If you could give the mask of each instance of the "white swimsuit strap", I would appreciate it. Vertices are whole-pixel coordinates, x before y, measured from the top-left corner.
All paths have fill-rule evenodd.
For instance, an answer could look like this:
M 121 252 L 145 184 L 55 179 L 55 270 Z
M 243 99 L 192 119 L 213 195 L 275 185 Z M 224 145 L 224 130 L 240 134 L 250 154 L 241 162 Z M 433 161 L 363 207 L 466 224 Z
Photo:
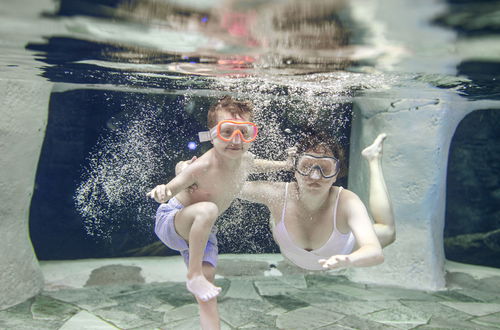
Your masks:
M 344 187 L 339 186 L 338 192 L 334 208 L 333 213 L 334 230 L 338 231 L 336 224 L 336 221 L 337 209 L 340 197 L 340 194 L 343 188 Z
M 283 223 L 285 216 L 286 209 L 287 203 L 287 197 L 288 187 L 289 183 L 287 182 L 285 185 L 285 190 L 284 203 L 282 211 L 281 220 L 282 224 Z

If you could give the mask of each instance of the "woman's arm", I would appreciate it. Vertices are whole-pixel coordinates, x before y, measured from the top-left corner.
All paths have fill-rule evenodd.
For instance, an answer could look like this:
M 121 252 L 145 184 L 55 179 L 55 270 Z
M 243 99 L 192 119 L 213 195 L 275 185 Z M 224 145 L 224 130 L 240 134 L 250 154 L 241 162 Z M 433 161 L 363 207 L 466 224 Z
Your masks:
M 368 215 L 366 208 L 357 195 L 350 191 L 344 190 L 342 198 L 339 202 L 343 203 L 342 207 L 347 217 L 347 223 L 355 237 L 359 248 L 348 255 L 337 255 L 330 258 L 320 260 L 320 263 L 326 268 L 361 267 L 373 266 L 382 263 L 384 259 L 381 247 L 373 228 L 373 225 Z
M 287 159 L 283 161 L 278 161 L 263 159 L 255 159 L 253 155 L 251 155 L 252 159 L 252 165 L 250 168 L 250 173 L 262 173 L 275 172 L 283 170 L 293 170 L 293 159 L 296 155 L 297 151 L 296 147 L 291 147 L 286 150 L 287 154 Z
M 257 203 L 260 203 L 270 207 L 275 203 L 280 202 L 283 198 L 284 184 L 286 184 L 282 182 L 260 181 L 247 181 L 244 185 L 238 196 L 238 198 Z

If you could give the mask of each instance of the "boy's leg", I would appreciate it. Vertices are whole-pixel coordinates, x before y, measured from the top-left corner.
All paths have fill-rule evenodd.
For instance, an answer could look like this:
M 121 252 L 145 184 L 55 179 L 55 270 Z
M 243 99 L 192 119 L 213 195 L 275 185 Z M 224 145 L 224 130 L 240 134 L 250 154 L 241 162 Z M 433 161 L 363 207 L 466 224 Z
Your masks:
M 362 151 L 362 155 L 366 158 L 369 164 L 370 176 L 369 201 L 369 208 L 375 223 L 374 228 L 375 231 L 382 247 L 384 247 L 395 241 L 395 225 L 392 207 L 383 174 L 381 162 L 383 142 L 386 137 L 386 133 L 381 133 L 375 140 L 372 145 L 368 146 Z
M 218 216 L 218 207 L 213 202 L 200 202 L 188 206 L 184 208 L 175 215 L 174 221 L 175 229 L 180 236 L 188 242 L 189 250 L 188 279 L 186 284 L 189 291 L 202 301 L 207 301 L 217 296 L 220 292 L 220 288 L 216 287 L 205 278 L 202 267 L 204 251 L 212 228 Z
M 203 301 L 197 298 L 200 310 L 200 319 L 201 329 L 205 330 L 220 329 L 220 321 L 216 298 L 207 301 Z M 211 264 L 207 262 L 203 262 L 203 272 L 206 278 L 212 283 L 214 282 L 215 272 L 215 268 Z

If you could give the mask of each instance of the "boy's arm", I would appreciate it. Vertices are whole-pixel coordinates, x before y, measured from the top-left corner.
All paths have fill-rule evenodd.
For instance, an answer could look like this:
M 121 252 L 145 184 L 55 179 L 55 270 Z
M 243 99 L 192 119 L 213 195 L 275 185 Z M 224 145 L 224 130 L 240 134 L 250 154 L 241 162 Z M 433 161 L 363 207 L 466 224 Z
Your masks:
M 259 173 L 274 172 L 282 170 L 293 170 L 293 161 L 296 154 L 296 147 L 291 148 L 287 149 L 287 160 L 283 161 L 276 161 L 264 159 L 252 159 L 252 165 L 250 169 L 250 173 Z
M 348 224 L 355 237 L 359 248 L 348 255 L 339 255 L 333 256 L 328 259 L 322 259 L 320 262 L 324 268 L 363 267 L 376 265 L 382 263 L 384 259 L 381 246 L 374 231 L 372 223 L 368 215 L 366 208 L 357 195 L 349 191 L 345 191 L 346 195 L 345 206 L 347 210 Z
M 191 166 L 187 166 L 182 169 L 171 181 L 166 184 L 159 185 L 154 188 L 149 192 L 148 191 L 147 196 L 153 198 L 159 203 L 163 203 L 167 201 L 171 198 L 176 195 L 181 191 L 196 183 L 196 179 L 200 172 L 206 169 L 206 165 L 201 162 L 197 162 Z M 176 170 L 177 173 L 177 167 Z

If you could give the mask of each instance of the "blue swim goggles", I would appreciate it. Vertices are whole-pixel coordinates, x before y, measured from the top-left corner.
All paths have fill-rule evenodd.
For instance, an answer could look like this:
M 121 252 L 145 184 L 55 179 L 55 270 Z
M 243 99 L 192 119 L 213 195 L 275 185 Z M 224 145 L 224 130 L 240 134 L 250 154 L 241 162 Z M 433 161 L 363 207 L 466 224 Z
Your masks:
M 326 156 L 317 156 L 309 154 L 304 154 L 295 159 L 295 170 L 300 174 L 304 176 L 309 176 L 313 170 L 318 170 L 321 174 L 323 178 L 331 178 L 338 174 L 340 168 L 340 164 L 339 160 L 334 157 Z

